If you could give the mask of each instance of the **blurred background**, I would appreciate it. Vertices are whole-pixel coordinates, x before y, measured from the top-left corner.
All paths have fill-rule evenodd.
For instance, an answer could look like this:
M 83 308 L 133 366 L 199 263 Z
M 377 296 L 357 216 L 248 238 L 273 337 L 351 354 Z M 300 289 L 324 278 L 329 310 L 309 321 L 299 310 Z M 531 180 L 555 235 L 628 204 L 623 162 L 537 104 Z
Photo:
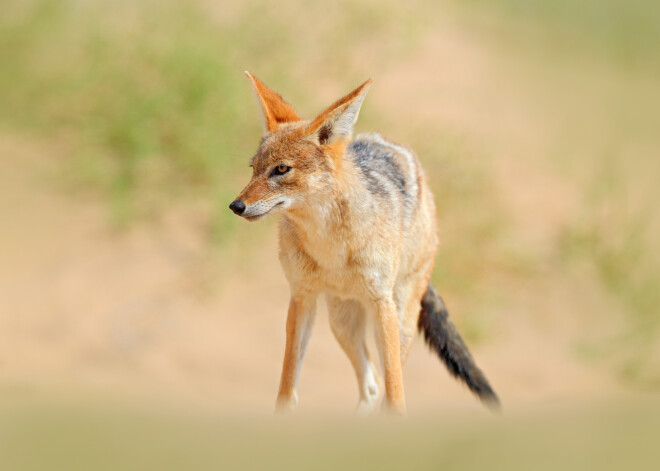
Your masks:
M 447 468 L 543 469 L 553 467 L 615 469 L 650 463 L 660 420 L 660 217 L 660 4 L 649 0 L 512 0 L 248 1 L 0 0 L 0 455 L 7 469 L 127 469 L 127 462 L 166 469 L 183 464 L 196 469 L 286 465 L 288 469 L 362 467 L 434 469 L 442 462 Z M 417 339 L 403 373 L 410 419 L 405 422 L 354 422 L 350 415 L 358 399 L 351 365 L 333 338 L 322 307 L 301 375 L 299 412 L 294 419 L 271 419 L 284 345 L 288 287 L 277 262 L 276 218 L 251 224 L 233 216 L 226 207 L 252 175 L 247 166 L 262 133 L 260 111 L 243 71 L 247 68 L 309 118 L 370 77 L 375 78 L 355 131 L 375 131 L 416 151 L 429 177 L 438 207 L 442 241 L 433 278 L 454 320 L 503 402 L 503 415 L 493 418 Z

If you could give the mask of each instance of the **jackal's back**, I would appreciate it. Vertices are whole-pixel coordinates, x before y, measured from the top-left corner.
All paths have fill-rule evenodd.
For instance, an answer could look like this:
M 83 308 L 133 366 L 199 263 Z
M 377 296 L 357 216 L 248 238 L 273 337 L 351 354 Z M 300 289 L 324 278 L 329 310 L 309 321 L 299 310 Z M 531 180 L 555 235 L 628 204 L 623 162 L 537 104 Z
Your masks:
M 386 206 L 389 211 L 395 213 L 390 216 L 398 216 L 405 227 L 410 225 L 421 202 L 424 184 L 423 173 L 418 161 L 410 150 L 402 146 L 386 141 L 378 134 L 360 134 L 348 145 L 347 152 L 358 170 L 366 188 L 374 200 L 374 204 L 382 207 Z

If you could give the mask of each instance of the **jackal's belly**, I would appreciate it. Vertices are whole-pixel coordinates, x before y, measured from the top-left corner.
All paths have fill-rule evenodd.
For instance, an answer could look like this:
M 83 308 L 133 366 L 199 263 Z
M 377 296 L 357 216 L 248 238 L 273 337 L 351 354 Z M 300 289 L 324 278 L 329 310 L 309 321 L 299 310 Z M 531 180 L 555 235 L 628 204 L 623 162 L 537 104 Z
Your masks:
M 322 292 L 328 293 L 342 299 L 364 299 L 370 289 L 362 273 L 346 268 L 348 269 L 328 270 L 321 270 L 318 279 L 318 285 Z
M 365 278 L 363 271 L 349 263 L 339 263 L 335 262 L 328 265 L 317 263 L 313 269 L 309 270 L 304 278 L 299 281 L 299 284 L 313 291 L 329 293 L 342 299 L 351 298 L 363 299 L 370 283 Z

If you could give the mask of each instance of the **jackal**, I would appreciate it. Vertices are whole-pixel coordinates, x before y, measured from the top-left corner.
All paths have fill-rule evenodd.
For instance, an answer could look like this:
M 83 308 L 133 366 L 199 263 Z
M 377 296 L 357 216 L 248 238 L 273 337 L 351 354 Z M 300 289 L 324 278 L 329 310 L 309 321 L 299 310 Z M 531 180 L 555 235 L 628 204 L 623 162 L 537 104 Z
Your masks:
M 297 384 L 301 365 L 313 326 L 317 297 L 326 295 L 332 331 L 355 369 L 360 395 L 357 412 L 370 413 L 379 400 L 379 381 L 367 348 L 365 334 L 368 319 L 372 319 L 384 374 L 385 404 L 392 412 L 406 413 L 401 368 L 409 352 L 417 327 L 453 375 L 460 379 L 488 405 L 497 405 L 498 400 L 487 380 L 475 363 L 451 321 L 441 298 L 429 283 L 434 265 L 438 242 L 436 212 L 433 197 L 418 159 L 409 149 L 387 141 L 377 134 L 361 134 L 352 140 L 352 131 L 365 96 L 372 82 L 368 80 L 353 91 L 333 104 L 312 120 L 304 120 L 278 95 L 247 71 L 264 115 L 266 131 L 251 164 L 253 177 L 229 208 L 250 222 L 277 213 L 283 214 L 279 225 L 279 258 L 291 290 L 286 327 L 286 343 L 277 403 L 279 408 L 292 409 L 297 405 Z

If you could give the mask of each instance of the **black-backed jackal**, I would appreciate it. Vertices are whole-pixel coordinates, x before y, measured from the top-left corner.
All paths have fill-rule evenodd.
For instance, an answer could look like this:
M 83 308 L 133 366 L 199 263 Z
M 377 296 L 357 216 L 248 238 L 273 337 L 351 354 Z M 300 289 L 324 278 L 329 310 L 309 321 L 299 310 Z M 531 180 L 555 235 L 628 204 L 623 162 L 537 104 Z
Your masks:
M 435 350 L 453 375 L 461 379 L 487 404 L 497 404 L 497 397 L 478 368 L 449 318 L 443 302 L 429 282 L 434 265 L 438 242 L 436 212 L 432 194 L 418 159 L 409 149 L 386 141 L 379 134 L 362 134 L 351 140 L 352 131 L 364 98 L 372 81 L 368 81 L 330 106 L 313 120 L 304 120 L 278 95 L 247 71 L 265 117 L 266 132 L 252 161 L 253 177 L 229 208 L 251 222 L 271 214 L 282 213 L 279 229 L 279 257 L 291 290 L 286 329 L 286 344 L 277 404 L 279 408 L 290 409 L 297 405 L 297 380 L 314 321 L 317 297 L 326 294 L 332 331 L 354 367 L 357 376 L 360 398 L 357 411 L 369 414 L 376 406 L 379 396 L 379 382 L 366 345 L 365 332 L 368 318 L 373 319 L 383 368 L 386 406 L 394 412 L 405 413 L 402 368 L 417 329 L 422 331 L 430 347 Z

